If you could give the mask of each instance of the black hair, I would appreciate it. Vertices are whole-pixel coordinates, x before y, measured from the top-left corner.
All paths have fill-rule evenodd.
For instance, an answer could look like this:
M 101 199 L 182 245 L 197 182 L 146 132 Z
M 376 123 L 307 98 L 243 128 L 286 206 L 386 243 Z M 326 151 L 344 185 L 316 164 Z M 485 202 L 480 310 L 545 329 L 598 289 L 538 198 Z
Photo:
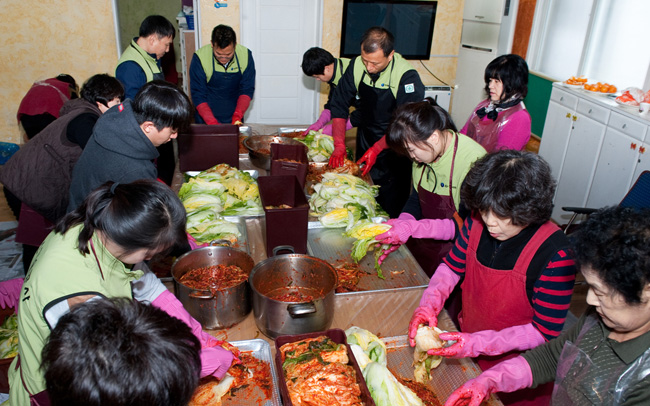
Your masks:
M 362 51 L 366 53 L 373 53 L 380 49 L 382 49 L 384 56 L 387 57 L 394 49 L 394 37 L 392 33 L 384 28 L 379 26 L 374 26 L 365 31 L 360 42 Z
M 191 119 L 191 113 L 192 109 L 191 104 L 186 94 L 174 85 L 168 82 L 160 80 L 155 80 L 145 84 L 136 95 L 132 105 L 134 114 L 138 124 L 142 124 L 147 121 L 151 121 L 159 131 L 167 127 L 180 131 L 188 127 Z
M 131 183 L 114 185 L 114 182 L 108 182 L 91 192 L 78 208 L 61 219 L 54 229 L 56 233 L 64 234 L 72 227 L 79 224 L 83 226 L 78 238 L 78 249 L 84 255 L 89 253 L 89 241 L 96 231 L 100 231 L 108 239 L 126 251 L 133 251 L 141 249 L 149 249 L 153 251 L 162 252 L 171 249 L 177 241 L 186 241 L 185 225 L 186 221 L 186 212 L 177 195 L 166 185 L 152 179 L 142 179 Z
M 650 209 L 639 209 L 615 207 L 602 209 L 590 215 L 588 219 L 582 223 L 577 232 L 573 234 L 574 256 L 578 269 L 590 268 L 609 287 L 621 294 L 627 304 L 633 305 L 641 303 L 642 294 L 644 289 L 650 282 Z
M 407 103 L 399 106 L 395 111 L 386 132 L 386 142 L 389 147 L 399 153 L 408 156 L 407 143 L 416 144 L 426 144 L 430 136 L 436 131 L 450 131 L 457 132 L 457 129 L 452 119 L 447 111 L 438 105 L 434 99 L 428 97 L 423 101 L 419 102 Z
M 503 93 L 501 97 L 501 101 L 507 100 L 516 95 L 523 99 L 527 94 L 527 90 L 529 71 L 526 61 L 518 55 L 514 54 L 502 55 L 496 58 L 487 65 L 484 75 L 486 94 L 490 95 L 489 84 L 490 79 L 499 79 L 503 84 Z
M 159 40 L 166 37 L 170 37 L 174 38 L 176 31 L 174 26 L 168 19 L 163 16 L 159 15 L 150 15 L 143 20 L 140 26 L 139 33 L 139 37 L 144 38 L 148 37 L 155 34 Z
M 211 39 L 211 43 L 218 48 L 223 49 L 227 47 L 232 44 L 236 46 L 236 35 L 234 31 L 231 27 L 226 25 L 220 24 L 215 27 L 212 32 Z
M 556 184 L 552 176 L 550 167 L 546 161 L 536 154 L 528 152 L 512 150 L 501 150 L 487 155 L 476 161 L 466 176 L 462 185 L 460 193 L 461 199 L 469 210 L 485 213 L 490 211 L 499 218 L 510 219 L 513 225 L 522 226 L 543 224 L 549 220 L 552 212 L 554 195 Z
M 336 62 L 332 54 L 323 48 L 316 47 L 312 47 L 304 53 L 301 66 L 305 75 L 309 76 L 320 75 L 324 74 L 325 67 Z
M 109 102 L 118 97 L 121 102 L 124 97 L 124 87 L 118 79 L 107 74 L 96 74 L 89 78 L 83 85 L 81 92 L 81 97 L 92 104 L 98 102 L 107 107 Z
M 75 80 L 71 75 L 67 74 L 59 74 L 55 79 L 62 82 L 67 83 L 68 83 L 71 95 L 70 99 L 75 99 L 79 97 L 79 89 L 78 85 Z
M 184 322 L 151 305 L 124 298 L 93 300 L 74 306 L 71 311 L 60 318 L 42 351 L 42 366 L 50 400 L 53 406 L 88 406 L 111 405 L 117 406 L 140 405 L 144 406 L 173 405 L 186 406 L 199 382 L 201 366 L 200 354 L 201 344 Z

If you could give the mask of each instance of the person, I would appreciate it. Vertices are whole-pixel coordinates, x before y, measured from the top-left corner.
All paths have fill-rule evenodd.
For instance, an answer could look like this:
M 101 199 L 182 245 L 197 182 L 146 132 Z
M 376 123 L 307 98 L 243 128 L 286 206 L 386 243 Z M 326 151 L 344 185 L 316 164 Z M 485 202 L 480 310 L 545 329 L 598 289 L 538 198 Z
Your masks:
M 61 74 L 53 78 L 35 81 L 21 101 L 17 113 L 17 118 L 18 122 L 22 127 L 28 140 L 32 138 L 60 116 L 60 110 L 67 101 L 78 97 L 78 87 L 74 78 L 67 74 Z
M 69 197 L 68 212 L 74 210 L 91 191 L 107 181 L 126 183 L 139 179 L 157 179 L 157 169 L 151 161 L 159 156 L 156 147 L 168 142 L 177 136 L 178 131 L 188 126 L 191 113 L 191 105 L 186 95 L 175 86 L 163 81 L 153 81 L 144 85 L 133 101 L 127 100 L 111 109 L 98 120 L 91 137 L 73 170 Z
M 317 121 L 310 125 L 302 135 L 306 135 L 309 131 L 317 131 L 322 130 L 323 134 L 332 135 L 331 120 L 331 116 L 330 105 L 334 91 L 340 80 L 350 63 L 350 58 L 334 58 L 332 54 L 323 48 L 316 47 L 312 47 L 304 53 L 301 66 L 304 74 L 329 85 L 328 99 Z M 350 116 L 346 123 L 346 131 L 358 125 L 359 121 L 358 112 L 355 110 Z
M 171 22 L 161 15 L 152 15 L 145 18 L 139 27 L 139 36 L 132 39 L 130 44 L 123 53 L 119 60 L 115 70 L 115 76 L 124 85 L 126 98 L 133 100 L 139 91 L 145 84 L 154 80 L 165 80 L 161 64 L 161 58 L 169 51 L 172 46 L 175 35 L 175 29 Z M 156 164 L 160 178 L 170 186 L 172 181 L 176 162 L 172 143 L 157 147 L 159 155 L 156 160 Z
M 213 125 L 218 123 L 242 125 L 244 115 L 248 108 L 253 97 L 255 88 L 255 68 L 254 61 L 251 51 L 245 47 L 237 43 L 235 31 L 229 26 L 221 24 L 212 29 L 211 44 L 205 45 L 194 53 L 190 66 L 190 84 L 191 96 L 196 108 L 195 122 Z
M 574 252 L 577 264 L 589 287 L 586 300 L 589 307 L 573 326 L 559 337 L 525 353 L 521 356 L 503 362 L 464 384 L 448 398 L 446 405 L 477 405 L 492 392 L 509 392 L 551 381 L 556 382 L 551 403 L 558 405 L 650 405 L 650 210 L 614 207 L 602 209 L 589 217 L 576 233 Z
M 76 306 L 60 318 L 42 351 L 42 362 L 48 395 L 53 406 L 97 406 L 109 404 L 115 406 L 141 405 L 146 406 L 169 405 L 186 406 L 198 384 L 201 367 L 200 343 L 186 324 L 153 306 L 124 298 L 112 298 L 87 301 Z
M 61 109 L 61 116 L 48 126 L 13 155 L 2 168 L 0 179 L 8 203 L 18 221 L 16 241 L 23 244 L 23 265 L 27 272 L 35 252 L 52 228 L 54 223 L 66 213 L 71 173 L 74 166 L 92 133 L 94 125 L 100 116 L 112 106 L 119 104 L 124 95 L 123 87 L 117 79 L 106 74 L 98 74 L 89 78 L 83 85 L 80 98 L 67 101 Z
M 168 251 L 179 239 L 185 238 L 186 215 L 184 207 L 175 193 L 167 186 L 155 180 L 145 179 L 126 184 L 108 182 L 92 192 L 76 210 L 63 217 L 41 246 L 25 279 L 20 295 L 18 313 L 18 355 L 9 369 L 10 397 L 11 405 L 30 405 L 29 396 L 40 394 L 47 387 L 40 367 L 42 350 L 60 318 L 77 304 L 96 299 L 119 297 L 132 298 L 142 302 L 148 302 L 187 324 L 201 343 L 201 377 L 213 375 L 221 379 L 232 364 L 233 354 L 219 346 L 220 342 L 201 330 L 201 325 L 189 315 L 178 300 L 143 263 L 154 255 Z
M 345 128 L 350 106 L 355 102 L 360 115 L 360 123 L 357 130 L 356 145 L 356 158 L 359 165 L 365 164 L 363 175 L 370 173 L 373 183 L 380 186 L 377 202 L 392 218 L 397 217 L 409 196 L 411 179 L 410 174 L 411 164 L 408 158 L 397 155 L 394 151 L 387 149 L 385 133 L 393 112 L 397 106 L 410 102 L 420 101 L 424 99 L 424 87 L 416 70 L 398 53 L 394 52 L 394 36 L 383 27 L 371 27 L 363 35 L 361 41 L 361 55 L 355 58 L 344 74 L 334 92 L 331 103 L 332 131 L 335 147 L 329 161 L 329 166 L 336 167 L 343 165 L 346 156 L 345 141 Z
M 383 244 L 391 244 L 391 248 L 379 258 L 380 264 L 390 252 L 394 251 L 406 242 L 410 250 L 427 275 L 431 276 L 452 246 L 459 229 L 462 225 L 459 214 L 460 206 L 460 187 L 473 162 L 485 155 L 485 149 L 468 137 L 459 133 L 449 114 L 431 98 L 426 98 L 424 101 L 404 104 L 396 109 L 386 134 L 387 146 L 401 154 L 409 156 L 413 161 L 412 177 L 415 181 L 409 198 L 398 218 L 389 220 L 392 228 L 375 238 Z M 420 227 L 426 227 L 425 233 L 431 238 L 419 239 Z M 434 236 L 427 230 L 431 228 L 438 233 Z
M 436 326 L 438 314 L 452 289 L 462 280 L 462 309 L 458 317 L 461 332 L 455 336 L 456 343 L 435 354 L 458 357 L 477 357 L 477 363 L 484 370 L 497 363 L 558 336 L 562 330 L 570 302 L 575 278 L 575 267 L 566 235 L 550 220 L 555 185 L 549 165 L 536 154 L 511 150 L 502 150 L 487 155 L 475 162 L 461 186 L 461 199 L 471 212 L 448 255 L 435 271 L 409 324 L 409 340 L 413 347 L 418 325 Z M 553 386 L 544 386 L 515 393 L 500 399 L 507 405 L 533 404 L 538 405 L 547 404 Z
M 481 144 L 489 152 L 505 149 L 523 150 L 530 139 L 531 133 L 531 118 L 524 105 L 523 100 L 527 93 L 527 88 L 529 71 L 526 61 L 518 55 L 510 54 L 497 57 L 487 65 L 484 75 L 486 93 L 489 97 L 479 103 L 460 132 L 469 136 Z

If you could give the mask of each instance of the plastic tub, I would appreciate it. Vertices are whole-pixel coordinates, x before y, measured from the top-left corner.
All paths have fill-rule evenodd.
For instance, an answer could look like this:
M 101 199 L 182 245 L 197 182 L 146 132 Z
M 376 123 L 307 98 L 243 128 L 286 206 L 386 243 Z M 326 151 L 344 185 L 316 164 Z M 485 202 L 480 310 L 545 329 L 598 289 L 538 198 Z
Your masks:
M 271 144 L 271 165 L 270 172 L 271 176 L 294 176 L 298 179 L 301 189 L 304 189 L 309 164 L 307 154 L 307 147 L 303 145 Z

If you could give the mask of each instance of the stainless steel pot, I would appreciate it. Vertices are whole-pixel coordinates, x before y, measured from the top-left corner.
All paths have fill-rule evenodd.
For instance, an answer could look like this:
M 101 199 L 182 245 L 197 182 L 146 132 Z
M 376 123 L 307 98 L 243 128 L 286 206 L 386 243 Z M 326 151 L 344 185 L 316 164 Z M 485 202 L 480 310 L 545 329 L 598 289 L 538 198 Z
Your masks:
M 236 265 L 249 274 L 254 265 L 253 259 L 246 253 L 240 250 L 229 247 L 219 246 L 209 246 L 190 251 L 177 259 L 172 267 L 172 274 L 175 284 L 177 296 L 187 311 L 206 329 L 215 329 L 228 328 L 243 320 L 251 310 L 250 288 L 248 282 L 244 281 L 238 285 L 219 291 L 214 296 L 211 291 L 191 289 L 178 281 L 186 273 L 193 269 L 217 265 Z
M 288 254 L 271 257 L 257 264 L 250 273 L 249 280 L 252 289 L 253 311 L 256 324 L 262 333 L 272 338 L 282 335 L 292 335 L 327 330 L 333 321 L 334 305 L 334 292 L 338 283 L 336 270 L 328 263 L 318 258 L 300 254 Z M 310 295 L 312 300 L 291 302 L 276 300 L 271 298 L 283 293 L 290 293 L 298 291 Z

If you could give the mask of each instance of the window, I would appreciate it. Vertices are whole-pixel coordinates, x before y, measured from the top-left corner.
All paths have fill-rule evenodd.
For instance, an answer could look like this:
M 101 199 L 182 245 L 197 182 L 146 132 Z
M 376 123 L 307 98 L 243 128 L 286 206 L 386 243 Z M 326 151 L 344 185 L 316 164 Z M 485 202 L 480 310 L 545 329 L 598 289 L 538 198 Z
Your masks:
M 531 69 L 561 81 L 573 75 L 583 75 L 589 78 L 590 82 L 601 81 L 615 84 L 620 89 L 631 86 L 647 89 L 650 85 L 650 47 L 644 45 L 647 34 L 647 17 L 650 13 L 650 2 L 643 0 L 538 0 L 530 43 L 529 62 Z

